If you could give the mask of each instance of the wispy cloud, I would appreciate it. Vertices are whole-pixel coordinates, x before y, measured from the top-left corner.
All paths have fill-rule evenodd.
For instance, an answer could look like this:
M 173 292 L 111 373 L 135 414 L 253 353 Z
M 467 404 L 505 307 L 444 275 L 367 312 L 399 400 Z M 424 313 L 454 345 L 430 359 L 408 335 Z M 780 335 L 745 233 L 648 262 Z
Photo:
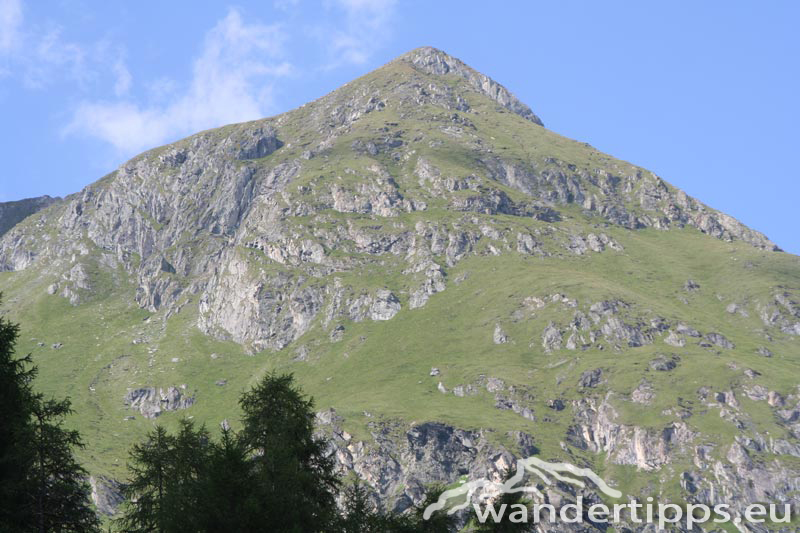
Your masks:
M 237 10 L 231 10 L 206 36 L 201 55 L 194 60 L 191 79 L 181 93 L 174 88 L 179 85 L 169 80 L 158 80 L 151 86 L 166 87 L 172 96 L 143 103 L 121 98 L 115 101 L 85 102 L 79 105 L 64 133 L 95 137 L 110 143 L 122 153 L 130 154 L 199 130 L 264 117 L 272 108 L 272 85 L 276 79 L 289 73 L 292 67 L 284 58 L 283 46 L 286 36 L 280 25 L 247 24 Z M 116 95 L 125 95 L 131 83 L 130 75 L 122 64 L 117 70 Z
M 117 97 L 121 97 L 127 94 L 130 89 L 132 82 L 132 76 L 123 58 L 119 57 L 112 67 L 112 70 L 115 77 L 114 92 Z
M 24 50 L 16 54 L 17 63 L 21 66 L 22 81 L 30 88 L 43 88 L 55 80 L 65 77 L 82 84 L 93 76 L 87 63 L 87 56 L 96 50 L 89 51 L 82 45 L 64 40 L 59 27 L 53 27 L 48 30 L 40 37 L 34 38 L 30 35 L 23 35 Z
M 333 59 L 328 68 L 333 68 L 345 63 L 360 65 L 366 63 L 379 45 L 385 42 L 391 32 L 391 23 L 395 13 L 396 0 L 333 0 L 329 5 L 335 9 L 343 11 L 343 23 L 325 38 L 332 42 L 331 52 Z
M 20 30 L 23 18 L 21 0 L 0 0 L 0 53 L 4 53 L 14 49 L 18 43 Z
M 19 0 L 0 0 L 0 58 L 5 66 L 4 74 L 12 77 L 29 89 L 43 89 L 57 82 L 68 80 L 82 86 L 88 81 L 99 77 L 98 72 L 106 69 L 108 64 L 120 55 L 120 50 L 103 41 L 91 43 L 78 43 L 65 39 L 62 34 L 62 27 L 54 22 L 38 23 L 30 23 L 25 19 L 23 3 Z
M 68 80 L 84 99 L 73 97 L 67 123 L 61 130 L 62 135 L 98 139 L 111 145 L 119 158 L 201 130 L 263 117 L 276 111 L 272 89 L 280 78 L 298 70 L 312 71 L 366 63 L 390 35 L 397 0 L 324 0 L 325 22 L 317 25 L 323 59 L 323 65 L 306 63 L 297 68 L 287 60 L 286 43 L 308 38 L 308 26 L 287 23 L 267 24 L 244 19 L 238 10 L 232 9 L 206 33 L 200 53 L 191 62 L 186 75 L 143 79 L 127 67 L 125 47 L 109 41 L 75 42 L 67 39 L 58 23 L 27 22 L 21 0 L 0 0 L 0 58 L 5 64 L 0 63 L 0 75 L 12 75 L 28 89 L 52 88 Z M 288 21 L 296 19 L 300 5 L 299 0 L 275 0 L 274 8 Z

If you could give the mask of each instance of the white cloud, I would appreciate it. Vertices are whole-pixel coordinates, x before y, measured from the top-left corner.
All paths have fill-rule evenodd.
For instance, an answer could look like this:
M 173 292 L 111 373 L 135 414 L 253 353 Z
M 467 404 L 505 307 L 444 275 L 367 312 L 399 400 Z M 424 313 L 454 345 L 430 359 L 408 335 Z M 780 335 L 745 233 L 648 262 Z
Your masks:
M 239 122 L 264 117 L 271 108 L 271 84 L 276 78 L 290 73 L 290 65 L 282 60 L 285 35 L 279 25 L 246 24 L 237 10 L 231 10 L 206 36 L 202 53 L 194 62 L 191 79 L 182 94 L 175 94 L 174 85 L 167 80 L 159 80 L 153 85 L 172 88 L 173 96 L 164 102 L 150 102 L 145 105 L 126 100 L 81 103 L 64 133 L 95 137 L 110 143 L 122 153 L 131 154 L 190 133 L 234 122 Z M 125 77 L 127 69 L 116 77 L 118 93 L 124 93 L 130 85 L 130 75 Z
M 0 0 L 0 53 L 8 52 L 12 50 L 17 46 L 23 18 L 21 0 Z
M 22 0 L 0 0 L 0 58 L 6 63 L 4 74 L 13 77 L 29 88 L 40 89 L 57 80 L 67 79 L 81 84 L 97 75 L 93 68 L 108 62 L 108 52 L 101 42 L 87 47 L 62 39 L 62 27 L 51 22 L 31 25 L 24 20 Z
M 93 75 L 87 64 L 87 50 L 81 45 L 63 40 L 60 28 L 54 27 L 45 32 L 41 38 L 34 39 L 27 35 L 23 36 L 24 40 L 24 52 L 16 54 L 16 59 L 22 67 L 22 78 L 25 85 L 31 88 L 41 88 L 49 84 L 57 77 L 63 76 L 82 84 Z
M 0 56 L 5 62 L 0 68 L 0 77 L 11 76 L 28 88 L 43 89 L 67 81 L 84 94 L 103 94 L 103 99 L 86 96 L 72 107 L 69 122 L 62 130 L 62 134 L 98 139 L 112 145 L 121 155 L 126 156 L 200 130 L 263 117 L 275 111 L 272 95 L 273 83 L 293 71 L 284 51 L 284 41 L 303 38 L 303 28 L 294 24 L 264 24 L 244 19 L 234 8 L 206 34 L 200 54 L 194 60 L 187 80 L 178 76 L 136 80 L 137 91 L 133 91 L 135 78 L 125 61 L 126 52 L 123 47 L 105 40 L 93 42 L 73 42 L 64 38 L 58 23 L 29 23 L 23 16 L 22 0 L 0 0 Z M 390 35 L 397 0 L 324 0 L 326 23 L 315 27 L 328 60 L 321 66 L 303 65 L 310 70 L 365 63 Z M 274 0 L 276 10 L 284 11 L 287 22 L 297 16 L 298 0 Z
M 344 63 L 348 63 L 360 65 L 368 61 L 373 51 L 388 38 L 391 31 L 391 22 L 394 15 L 396 0 L 334 0 L 332 6 L 342 10 L 344 15 L 344 24 L 325 38 L 331 40 L 332 47 L 331 52 L 336 59 L 328 66 L 332 68 Z
M 132 76 L 121 56 L 114 64 L 112 68 L 115 77 L 114 92 L 117 97 L 121 97 L 127 94 L 130 89 L 132 82 Z

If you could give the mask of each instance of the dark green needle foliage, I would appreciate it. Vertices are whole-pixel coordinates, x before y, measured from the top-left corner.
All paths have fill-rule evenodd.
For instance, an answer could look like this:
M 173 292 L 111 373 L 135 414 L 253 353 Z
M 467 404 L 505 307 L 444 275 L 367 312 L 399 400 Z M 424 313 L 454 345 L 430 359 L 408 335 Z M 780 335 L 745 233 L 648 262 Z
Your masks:
M 0 316 L 0 532 L 88 532 L 97 530 L 99 522 L 91 506 L 86 472 L 75 460 L 73 450 L 83 446 L 78 432 L 63 428 L 64 417 L 72 413 L 69 400 L 45 399 L 42 394 L 35 393 L 32 386 L 37 372 L 29 356 L 16 357 L 15 347 L 20 328 Z
M 130 480 L 126 490 L 128 501 L 117 524 L 122 531 L 136 533 L 248 532 L 405 533 L 419 532 L 444 533 L 453 530 L 452 517 L 435 515 L 429 522 L 422 519 L 423 507 L 404 514 L 382 512 L 373 504 L 368 487 L 359 481 L 348 484 L 340 494 L 341 485 L 326 441 L 315 434 L 313 401 L 302 394 L 291 375 L 267 374 L 253 389 L 242 396 L 243 428 L 238 434 L 225 424 L 218 440 L 212 439 L 204 427 L 196 429 L 192 422 L 183 420 L 175 436 L 159 425 L 150 433 L 145 441 L 132 447 L 129 466 Z M 434 489 L 429 501 L 434 501 L 442 489 Z M 337 495 L 341 495 L 342 509 L 336 505 Z

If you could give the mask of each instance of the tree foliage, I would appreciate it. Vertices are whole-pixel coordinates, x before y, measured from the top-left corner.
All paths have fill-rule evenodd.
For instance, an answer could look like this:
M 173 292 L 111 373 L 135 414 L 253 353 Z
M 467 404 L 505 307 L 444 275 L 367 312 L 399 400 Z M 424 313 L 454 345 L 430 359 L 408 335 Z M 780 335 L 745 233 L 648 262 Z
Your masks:
M 86 472 L 75 459 L 73 450 L 83 446 L 78 432 L 63 428 L 64 418 L 72 412 L 69 400 L 45 399 L 43 395 L 34 392 L 32 385 L 37 372 L 29 355 L 17 358 L 15 349 L 20 327 L 0 317 L 0 530 L 6 532 L 89 532 L 98 530 L 99 522 L 91 506 Z
M 315 436 L 313 402 L 305 398 L 294 384 L 292 376 L 269 374 L 241 399 L 244 427 L 240 434 L 224 427 L 218 441 L 213 441 L 204 427 L 198 429 L 189 421 L 182 421 L 176 436 L 157 426 L 144 443 L 133 446 L 130 465 L 131 480 L 127 490 L 129 501 L 120 523 L 125 531 L 137 532 L 238 531 L 263 531 L 267 523 L 272 531 L 300 532 L 329 531 L 336 518 L 335 496 L 338 483 L 325 441 Z
M 251 391 L 244 394 L 240 401 L 243 412 L 244 429 L 242 435 L 245 443 L 252 454 L 253 466 L 253 493 L 263 505 L 269 522 L 284 531 L 308 532 L 327 529 L 336 517 L 335 496 L 339 481 L 335 474 L 333 457 L 327 454 L 327 441 L 314 435 L 315 414 L 312 400 L 305 397 L 294 383 L 292 375 L 270 374 L 264 377 Z
M 128 503 L 119 524 L 124 531 L 171 533 L 232 531 L 243 532 L 409 533 L 414 532 L 444 533 L 453 530 L 453 517 L 436 515 L 429 522 L 422 519 L 423 506 L 407 514 L 384 513 L 373 503 L 368 487 L 357 480 L 342 489 L 327 442 L 314 433 L 314 402 L 302 394 L 291 375 L 269 374 L 241 398 L 243 429 L 237 433 L 224 425 L 218 440 L 211 439 L 204 427 L 198 429 L 189 421 L 182 421 L 175 436 L 159 425 L 143 441 L 131 450 L 130 472 L 131 479 L 127 489 Z M 442 489 L 436 487 L 426 502 L 433 503 Z M 337 495 L 341 500 L 341 511 L 337 505 Z

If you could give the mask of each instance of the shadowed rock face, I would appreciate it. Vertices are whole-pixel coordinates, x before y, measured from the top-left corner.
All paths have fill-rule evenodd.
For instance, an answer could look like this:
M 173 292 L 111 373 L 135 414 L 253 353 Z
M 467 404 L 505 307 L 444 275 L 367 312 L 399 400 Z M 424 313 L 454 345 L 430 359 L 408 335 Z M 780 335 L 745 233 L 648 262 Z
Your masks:
M 795 502 L 798 473 L 778 455 L 800 456 L 797 382 L 790 381 L 800 332 L 800 269 L 764 236 L 678 190 L 653 173 L 547 131 L 537 116 L 501 85 L 440 50 L 421 47 L 315 101 L 284 115 L 203 132 L 133 158 L 107 177 L 20 222 L 0 237 L 0 289 L 10 288 L 8 302 L 35 305 L 37 344 L 56 347 L 36 363 L 88 381 L 69 385 L 127 406 L 127 416 L 167 417 L 209 398 L 224 398 L 231 407 L 250 379 L 276 360 L 302 375 L 309 393 L 325 399 L 318 425 L 331 436 L 338 464 L 366 478 L 383 503 L 398 510 L 419 502 L 426 482 L 454 482 L 460 476 L 497 475 L 517 457 L 538 448 L 547 459 L 629 467 L 646 477 L 648 487 L 679 479 L 687 498 L 702 502 L 721 494 L 736 507 L 771 496 Z M 46 336 L 58 321 L 39 310 L 64 305 L 84 321 L 53 339 Z M 195 389 L 157 388 L 154 383 L 182 383 L 184 374 Z M 85 339 L 96 336 L 96 353 L 75 353 Z M 76 398 L 76 409 L 96 409 L 96 400 Z M 376 406 L 358 403 L 374 392 Z M 751 414 L 749 402 L 766 402 Z M 160 354 L 178 348 L 181 357 Z M 770 421 L 755 421 L 769 409 Z M 710 416 L 715 431 L 704 432 Z M 131 443 L 119 442 L 117 456 Z
M 60 198 L 53 198 L 46 195 L 39 197 L 0 203 L 0 237 L 20 222 L 29 216 L 43 209 L 60 200 Z
M 117 509 L 125 500 L 122 493 L 123 489 L 122 485 L 117 481 L 103 477 L 89 476 L 89 482 L 91 489 L 91 498 L 96 507 L 98 514 L 105 516 L 113 516 Z

